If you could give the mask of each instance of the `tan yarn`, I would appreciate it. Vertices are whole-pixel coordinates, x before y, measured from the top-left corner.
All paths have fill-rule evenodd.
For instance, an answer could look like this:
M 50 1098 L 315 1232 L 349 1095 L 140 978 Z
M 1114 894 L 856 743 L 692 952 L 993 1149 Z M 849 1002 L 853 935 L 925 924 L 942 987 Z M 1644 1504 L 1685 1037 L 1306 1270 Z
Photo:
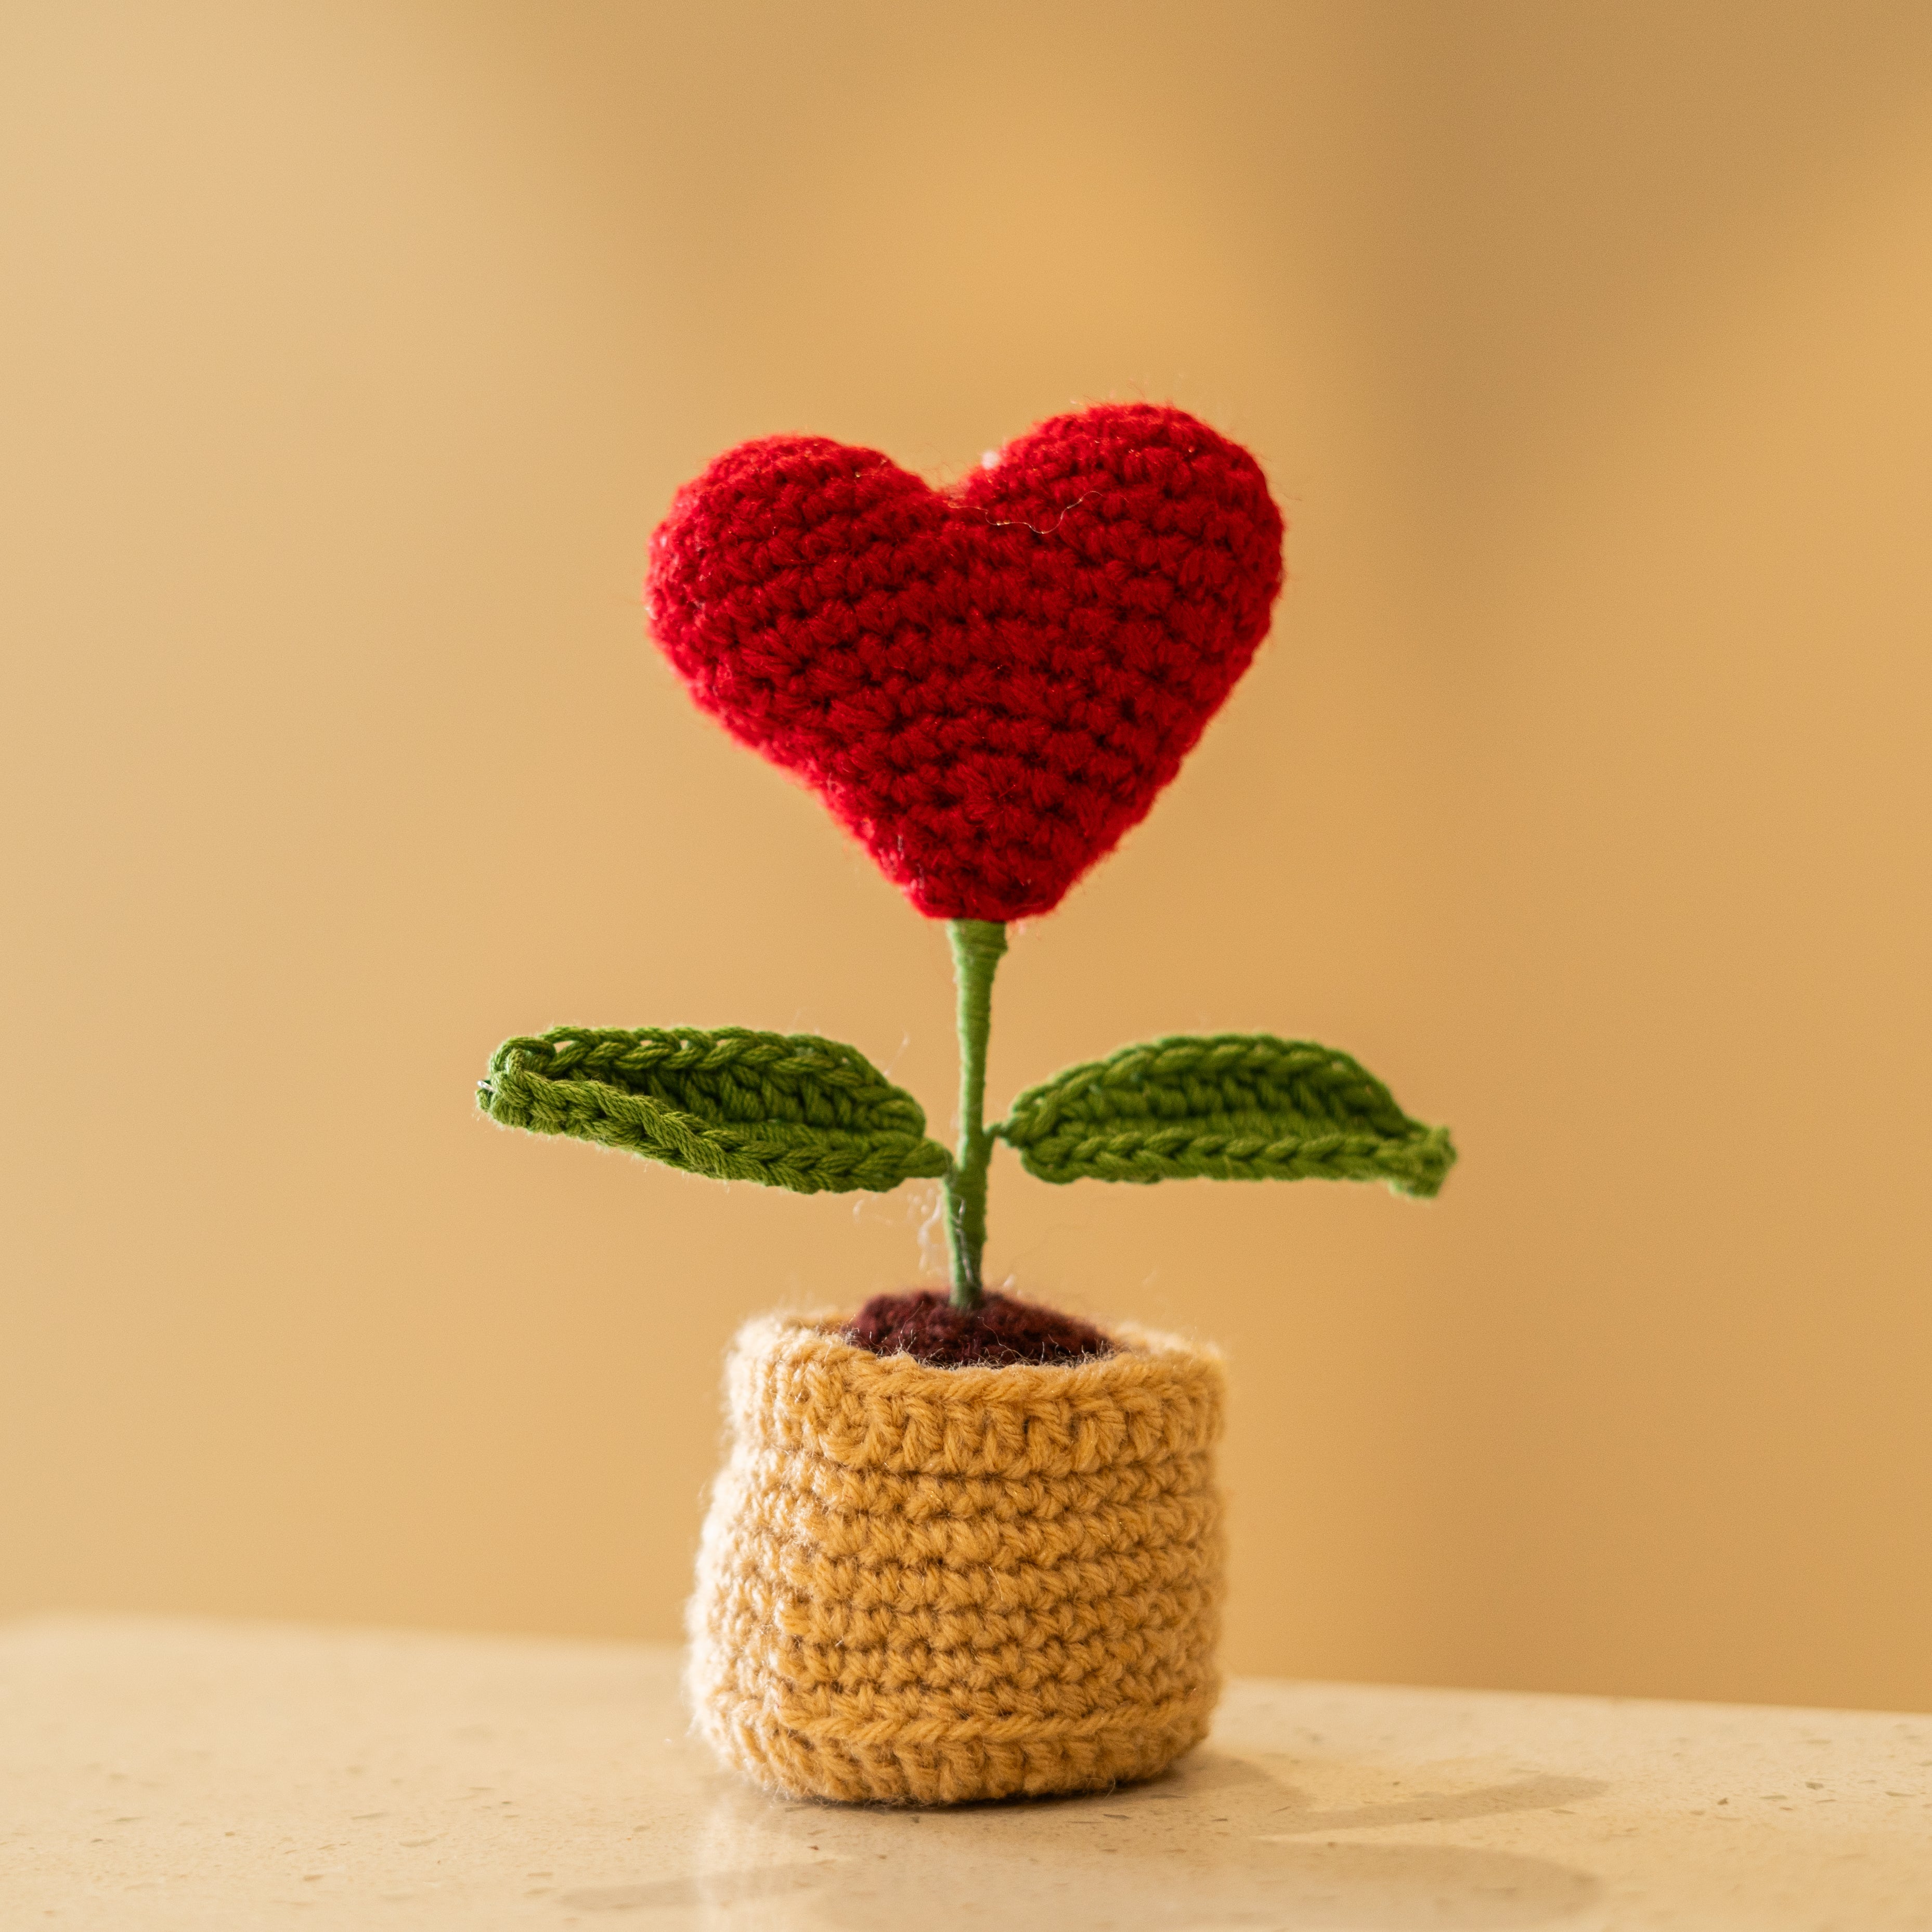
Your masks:
M 737 1336 L 727 1371 L 731 1448 L 706 1522 L 690 1614 L 689 1689 L 701 1730 L 722 1756 L 761 1784 L 792 1796 L 928 1804 L 1096 1789 L 1154 1774 L 1203 1737 L 1220 1688 L 1214 1660 L 1223 1564 L 1211 1455 L 1222 1424 L 1222 1378 L 1217 1356 L 1166 1335 L 1117 1327 L 1113 1356 L 1065 1366 L 932 1368 L 904 1356 L 878 1357 L 838 1338 L 843 1317 L 758 1318 Z

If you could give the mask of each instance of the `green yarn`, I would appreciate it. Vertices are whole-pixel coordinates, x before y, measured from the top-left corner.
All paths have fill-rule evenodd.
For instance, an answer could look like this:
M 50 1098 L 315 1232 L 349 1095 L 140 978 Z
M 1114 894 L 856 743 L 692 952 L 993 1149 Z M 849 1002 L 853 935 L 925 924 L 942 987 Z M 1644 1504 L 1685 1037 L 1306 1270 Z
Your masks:
M 890 1190 L 908 1178 L 940 1177 L 951 1166 L 947 1150 L 925 1136 L 925 1115 L 914 1098 L 892 1084 L 856 1048 L 809 1034 L 782 1035 L 736 1028 L 594 1029 L 564 1027 L 503 1042 L 478 1088 L 478 1106 L 498 1124 L 537 1132 L 574 1136 L 717 1179 L 751 1180 L 805 1193 Z
M 1405 1116 L 1386 1088 L 1348 1055 L 1319 1046 L 1263 1034 L 1176 1036 L 1121 1048 L 1103 1060 L 1077 1066 L 1022 1094 L 993 1132 L 1016 1148 L 1028 1173 L 1054 1184 L 1085 1178 L 1140 1183 L 1184 1178 L 1383 1180 L 1397 1192 L 1426 1198 L 1436 1194 L 1456 1157 L 1447 1128 L 1426 1126 Z
M 986 1055 L 994 975 L 1008 944 L 1003 922 L 962 920 L 948 922 L 948 929 L 955 962 L 960 1066 L 961 1143 L 946 1182 L 946 1217 L 952 1264 L 951 1300 L 956 1307 L 970 1310 L 982 1299 L 982 1259 L 986 1235 L 986 1198 L 992 1136 L 983 1121 Z
M 1434 1196 L 1456 1158 L 1447 1128 L 1428 1126 L 1403 1114 L 1386 1087 L 1347 1054 L 1316 1044 L 1256 1034 L 1161 1038 L 1068 1070 L 1021 1094 L 1005 1120 L 988 1128 L 982 1118 L 992 985 L 1007 939 L 1000 922 L 950 921 L 958 990 L 961 1133 L 957 1157 L 927 1136 L 921 1107 L 854 1048 L 810 1034 L 783 1035 L 739 1028 L 555 1029 L 500 1046 L 477 1094 L 481 1109 L 502 1126 L 583 1138 L 716 1179 L 748 1180 L 802 1193 L 889 1190 L 913 1178 L 944 1178 L 955 1306 L 970 1310 L 982 1300 L 988 1169 L 993 1140 L 1005 1139 L 1034 1177 L 1057 1185 L 1083 1178 L 1144 1184 L 1172 1178 L 1377 1180 L 1417 1198 Z

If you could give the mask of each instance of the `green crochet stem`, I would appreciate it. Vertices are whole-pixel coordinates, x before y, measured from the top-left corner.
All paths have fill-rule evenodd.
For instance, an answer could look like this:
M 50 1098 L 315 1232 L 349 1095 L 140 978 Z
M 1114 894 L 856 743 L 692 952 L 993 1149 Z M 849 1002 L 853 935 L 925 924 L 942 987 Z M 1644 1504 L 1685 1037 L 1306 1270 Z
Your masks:
M 983 1121 L 986 1054 L 994 975 L 1007 944 L 1004 923 L 964 920 L 948 922 L 958 988 L 957 1021 L 960 1050 L 960 1140 L 944 1187 L 952 1268 L 951 1302 L 962 1311 L 977 1308 L 982 1298 L 982 1258 L 986 1234 L 986 1195 L 992 1138 Z

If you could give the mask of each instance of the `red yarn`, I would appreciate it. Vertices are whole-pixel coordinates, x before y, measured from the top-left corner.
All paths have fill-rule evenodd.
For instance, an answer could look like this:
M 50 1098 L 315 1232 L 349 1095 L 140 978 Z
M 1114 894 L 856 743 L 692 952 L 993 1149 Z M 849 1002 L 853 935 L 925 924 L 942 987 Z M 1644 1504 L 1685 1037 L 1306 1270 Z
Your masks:
M 956 485 L 938 492 L 878 452 L 815 437 L 776 436 L 730 451 L 682 490 L 652 539 L 646 598 L 653 633 L 698 699 L 738 738 L 812 784 L 924 914 L 1000 922 L 1047 910 L 1144 815 L 1253 656 L 1282 581 L 1282 518 L 1250 454 L 1178 409 L 1104 405 L 1045 422 Z

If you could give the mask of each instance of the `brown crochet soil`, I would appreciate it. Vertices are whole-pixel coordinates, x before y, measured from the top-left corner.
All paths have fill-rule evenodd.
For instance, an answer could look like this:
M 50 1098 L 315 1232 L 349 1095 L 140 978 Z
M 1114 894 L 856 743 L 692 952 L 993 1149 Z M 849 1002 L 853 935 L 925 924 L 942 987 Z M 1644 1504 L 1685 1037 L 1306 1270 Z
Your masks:
M 944 1294 L 929 1290 L 877 1295 L 868 1300 L 844 1332 L 844 1339 L 878 1355 L 905 1354 L 930 1366 L 1064 1364 L 1110 1354 L 1113 1344 L 1100 1330 L 1069 1315 L 996 1293 L 988 1294 L 977 1308 L 969 1312 L 954 1309 Z

